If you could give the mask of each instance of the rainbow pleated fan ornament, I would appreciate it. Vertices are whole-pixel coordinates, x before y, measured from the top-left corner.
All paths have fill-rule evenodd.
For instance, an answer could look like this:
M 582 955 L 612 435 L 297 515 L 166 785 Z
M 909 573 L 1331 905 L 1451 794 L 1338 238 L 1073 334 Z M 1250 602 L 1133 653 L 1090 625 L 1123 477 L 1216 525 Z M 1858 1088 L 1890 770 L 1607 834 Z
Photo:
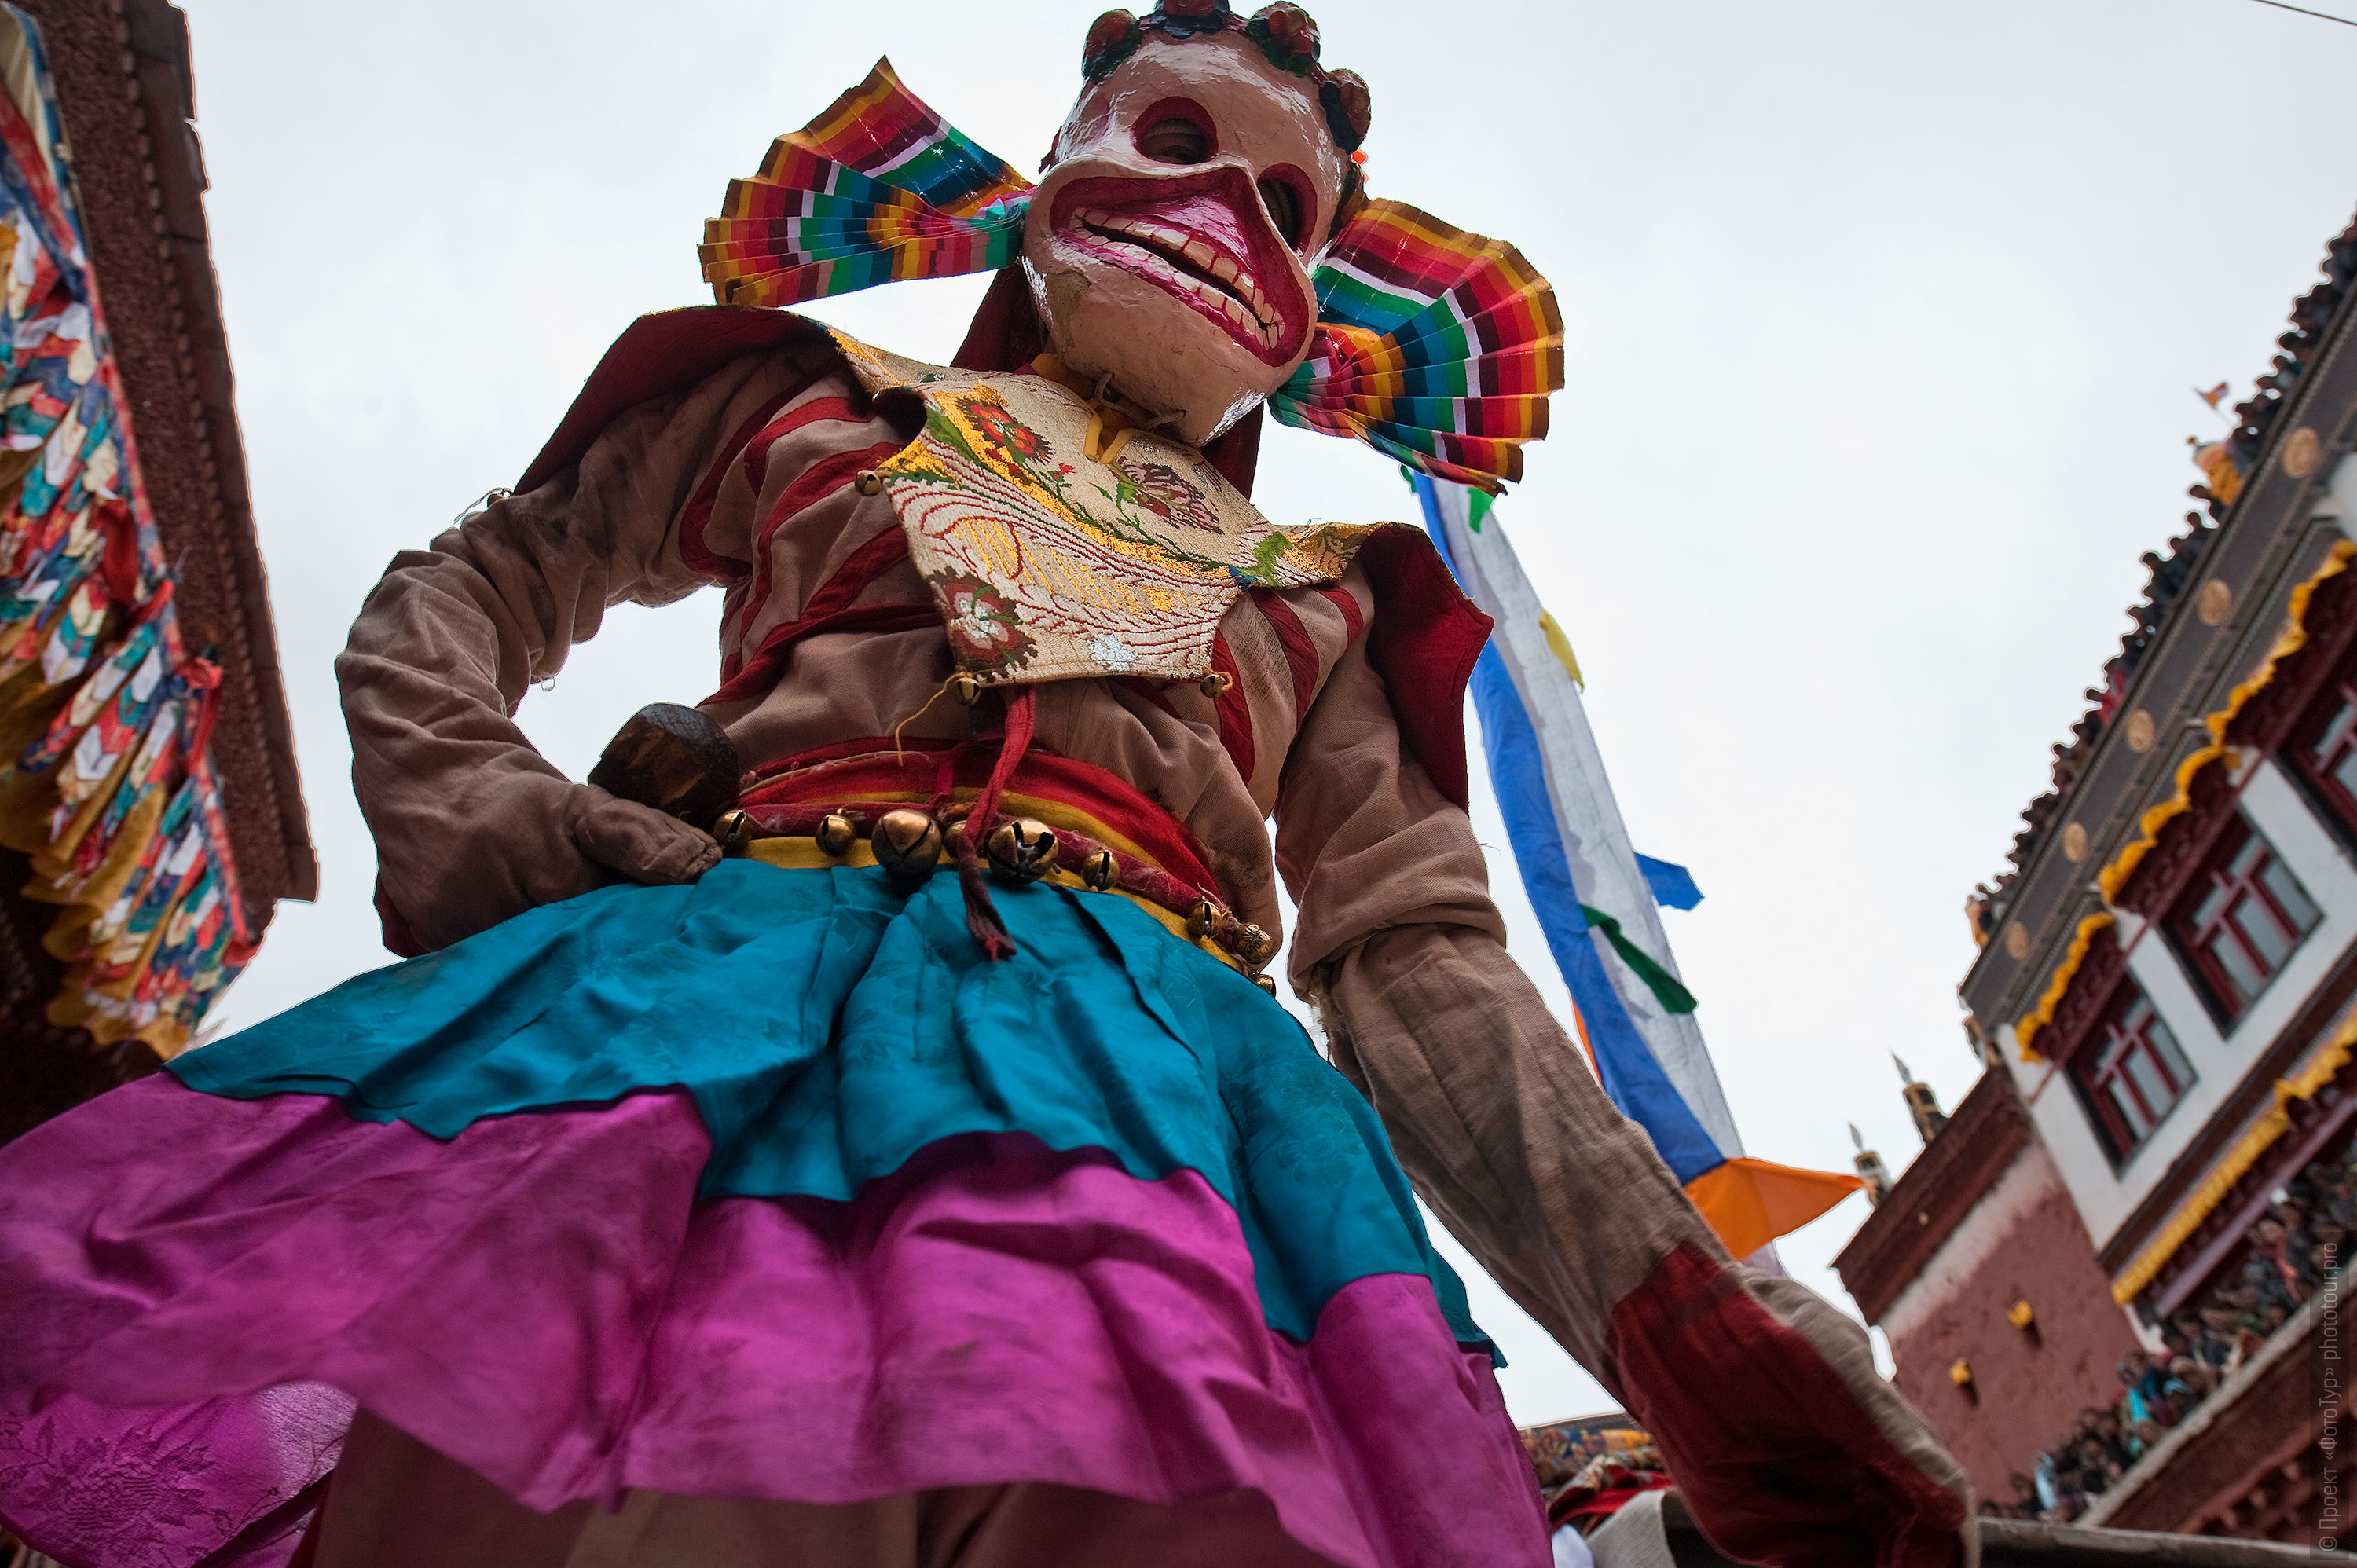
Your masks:
M 904 87 L 886 59 L 864 81 L 803 129 L 777 138 L 755 176 L 730 181 L 721 218 L 708 220 L 699 255 L 720 304 L 785 306 L 897 281 L 996 270 L 1013 263 L 1019 251 L 1031 182 L 951 127 Z
M 1522 444 L 1546 434 L 1548 395 L 1563 385 L 1562 319 L 1550 286 L 1511 244 L 1458 230 L 1404 202 L 1364 199 L 1354 177 L 1343 202 L 1347 221 L 1311 271 L 1320 317 L 1305 360 L 1268 401 L 1270 414 L 1285 424 L 1357 439 L 1422 473 L 1495 493 L 1522 476 Z M 907 90 L 886 59 L 805 129 L 778 138 L 754 177 L 730 181 L 723 216 L 707 221 L 700 259 L 719 304 L 783 307 L 897 281 L 996 271 L 1017 263 L 1033 183 L 951 126 Z M 1342 150 L 1354 155 L 1367 127 L 1367 91 L 1355 76 L 1319 68 L 1317 27 L 1297 6 L 1283 3 L 1240 19 L 1222 0 L 1168 0 L 1146 18 L 1111 12 L 1092 29 L 1083 68 L 1092 81 L 1109 73 L 1153 32 L 1178 42 L 1235 32 L 1316 92 Z
M 1352 220 L 1312 274 L 1319 307 L 1318 332 L 1305 360 L 1270 400 L 1270 413 L 1283 423 L 1357 438 L 1426 474 L 1493 492 L 1523 477 L 1521 445 L 1546 435 L 1548 394 L 1563 386 L 1562 318 L 1550 285 L 1508 243 L 1459 231 L 1404 202 L 1373 199 Z

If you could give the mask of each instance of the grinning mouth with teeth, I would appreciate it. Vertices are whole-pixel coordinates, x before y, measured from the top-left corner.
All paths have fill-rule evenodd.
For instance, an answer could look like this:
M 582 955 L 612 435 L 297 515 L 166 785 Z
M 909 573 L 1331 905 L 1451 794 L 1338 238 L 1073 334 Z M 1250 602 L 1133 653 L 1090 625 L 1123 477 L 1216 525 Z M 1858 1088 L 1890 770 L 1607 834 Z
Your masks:
M 1059 196 L 1054 220 L 1059 237 L 1074 247 L 1156 285 L 1226 330 L 1236 342 L 1269 365 L 1284 364 L 1298 351 L 1308 314 L 1288 253 L 1275 237 L 1242 171 L 1222 170 L 1212 175 L 1175 180 L 1102 178 L 1077 181 Z
M 1093 209 L 1077 215 L 1081 228 L 1099 242 L 1096 250 L 1138 252 L 1123 259 L 1127 269 L 1144 274 L 1192 303 L 1206 302 L 1218 311 L 1225 323 L 1250 336 L 1249 347 L 1273 349 L 1282 329 L 1282 317 L 1268 301 L 1256 278 L 1232 256 L 1202 237 L 1149 217 L 1127 217 Z

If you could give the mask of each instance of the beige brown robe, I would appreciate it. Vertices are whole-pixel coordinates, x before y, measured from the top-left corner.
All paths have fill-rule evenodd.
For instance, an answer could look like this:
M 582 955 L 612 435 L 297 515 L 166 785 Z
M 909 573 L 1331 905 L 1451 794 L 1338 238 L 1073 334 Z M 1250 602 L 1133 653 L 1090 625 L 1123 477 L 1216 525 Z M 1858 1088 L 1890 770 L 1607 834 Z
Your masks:
M 1638 1127 L 1620 1115 L 1512 959 L 1470 825 L 1405 744 L 1390 694 L 1366 653 L 1365 623 L 1384 611 L 1356 566 L 1334 588 L 1243 595 L 1222 622 L 1250 717 L 1224 736 L 1214 701 L 1191 685 L 1070 679 L 1039 688 L 1037 743 L 1113 772 L 1166 809 L 1213 853 L 1212 868 L 1240 917 L 1278 929 L 1278 873 L 1299 908 L 1286 969 L 1323 1020 L 1330 1058 L 1372 1101 L 1421 1196 L 1499 1283 L 1656 1435 L 1706 1532 L 1732 1553 L 1781 1563 L 1946 1564 L 1965 1549 L 1967 1482 L 1918 1416 L 1875 1370 L 1864 1332 L 1803 1285 L 1733 1264 Z M 822 341 L 737 358 L 689 389 L 630 407 L 537 489 L 506 498 L 389 567 L 337 665 L 354 745 L 356 789 L 380 848 L 381 898 L 419 947 L 437 947 L 610 880 L 686 881 L 716 863 L 718 849 L 703 832 L 567 779 L 533 750 L 511 717 L 530 685 L 554 675 L 614 603 L 666 604 L 714 582 L 726 588 L 722 667 L 733 671 L 895 520 L 888 497 L 859 495 L 851 477 L 903 444 Z M 856 736 L 966 737 L 974 714 L 934 698 L 952 667 L 944 631 L 934 625 L 810 636 L 769 690 L 712 707 L 750 768 Z M 336 1520 L 368 1487 L 340 1474 L 323 1542 L 322 1568 L 385 1562 Z M 855 605 L 923 601 L 927 588 L 905 558 L 861 585 Z

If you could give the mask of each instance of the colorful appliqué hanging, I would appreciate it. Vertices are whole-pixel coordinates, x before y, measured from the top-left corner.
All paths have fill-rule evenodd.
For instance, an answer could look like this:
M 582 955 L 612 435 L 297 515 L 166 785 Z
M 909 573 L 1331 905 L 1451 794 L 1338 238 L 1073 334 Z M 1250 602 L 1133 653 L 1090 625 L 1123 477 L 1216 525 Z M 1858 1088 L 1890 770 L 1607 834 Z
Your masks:
M 53 86 L 38 36 L 12 12 L 0 16 L 0 843 L 31 857 L 27 899 L 59 907 L 44 945 L 70 969 L 47 1014 L 52 1024 L 84 1026 L 102 1045 L 135 1036 L 167 1058 L 183 1049 L 209 1005 L 253 952 L 209 743 L 221 675 L 217 665 L 187 646 L 173 604 L 174 583 L 149 507 L 94 277 Z

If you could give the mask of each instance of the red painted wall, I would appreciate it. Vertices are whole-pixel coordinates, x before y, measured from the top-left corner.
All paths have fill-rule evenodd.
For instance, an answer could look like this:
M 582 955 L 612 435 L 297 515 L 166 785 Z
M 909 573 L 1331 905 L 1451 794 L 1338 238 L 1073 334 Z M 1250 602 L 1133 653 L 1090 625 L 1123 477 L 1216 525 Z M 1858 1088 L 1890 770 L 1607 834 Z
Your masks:
M 2045 1149 L 2033 1140 L 1992 1187 L 1989 1199 L 2012 1216 L 1978 1262 L 1958 1271 L 1959 1252 L 1980 1251 L 1987 1237 L 1970 1234 L 2001 1211 L 1967 1213 L 1955 1234 L 1882 1317 L 1903 1330 L 1889 1337 L 1898 1388 L 1928 1418 L 1984 1498 L 2012 1500 L 2011 1473 L 2030 1473 L 2035 1454 L 2065 1437 L 2083 1407 L 2110 1405 L 2118 1398 L 2117 1361 L 2139 1346 L 2094 1259 L 2093 1245 Z M 2007 1315 L 2015 1302 L 2027 1298 L 2036 1313 L 2036 1336 L 2014 1326 Z M 1948 1369 L 1961 1356 L 1974 1371 L 1974 1396 L 1952 1383 Z

